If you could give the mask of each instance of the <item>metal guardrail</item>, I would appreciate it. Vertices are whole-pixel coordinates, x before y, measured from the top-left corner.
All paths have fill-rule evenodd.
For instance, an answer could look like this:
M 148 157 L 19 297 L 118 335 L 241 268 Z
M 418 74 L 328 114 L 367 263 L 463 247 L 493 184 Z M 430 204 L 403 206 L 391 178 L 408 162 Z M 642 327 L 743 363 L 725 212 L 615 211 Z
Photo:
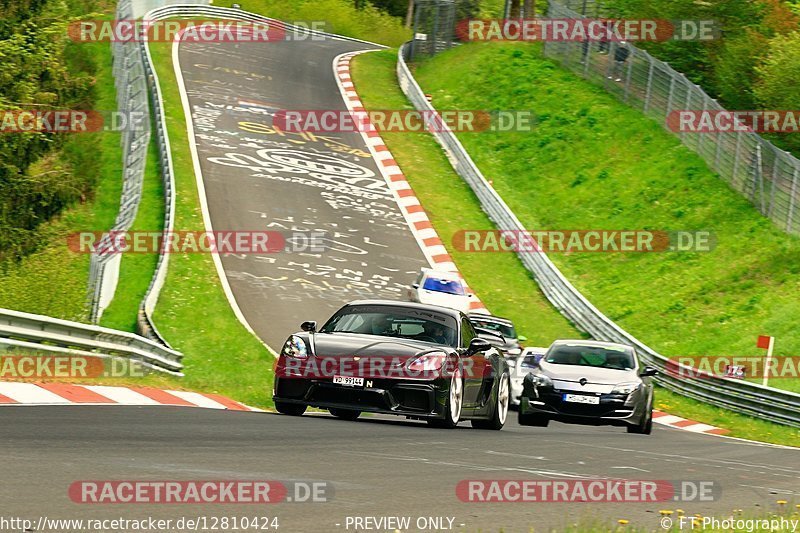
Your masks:
M 645 363 L 660 369 L 659 384 L 676 393 L 737 412 L 791 426 L 800 427 L 800 394 L 767 387 L 741 380 L 711 376 L 692 378 L 679 376 L 680 367 L 641 342 L 612 321 L 587 300 L 564 276 L 544 253 L 520 251 L 516 253 L 524 265 L 532 274 L 547 299 L 566 317 L 594 339 L 624 343 L 635 346 Z M 478 198 L 483 209 L 500 230 L 525 231 L 524 226 L 484 177 L 456 137 L 451 131 L 437 131 L 432 133 L 445 151 L 454 169 L 471 188 Z M 402 90 L 418 111 L 435 112 L 404 61 L 405 44 L 398 53 L 397 76 Z
M 145 119 L 134 127 L 126 128 L 123 132 L 121 141 L 123 149 L 123 184 L 119 211 L 111 231 L 117 233 L 126 232 L 135 220 L 140 201 L 148 148 L 150 139 L 150 121 Z M 129 117 L 149 116 L 148 102 L 144 68 L 141 60 L 138 45 L 134 42 L 112 42 L 113 70 L 117 92 L 117 109 Z M 94 323 L 99 322 L 103 312 L 113 298 L 118 281 L 121 255 L 117 253 L 95 253 L 91 255 L 88 285 L 88 296 L 90 311 L 90 320 Z M 121 0 L 117 6 L 116 19 L 121 20 L 130 18 L 132 11 L 132 0 Z M 111 238 L 107 232 L 99 242 L 99 249 L 110 248 Z
M 16 350 L 63 353 L 104 358 L 123 358 L 129 361 L 138 361 L 144 368 L 177 376 L 183 376 L 182 372 L 181 353 L 138 335 L 97 326 L 5 309 L 0 309 L 0 345 Z

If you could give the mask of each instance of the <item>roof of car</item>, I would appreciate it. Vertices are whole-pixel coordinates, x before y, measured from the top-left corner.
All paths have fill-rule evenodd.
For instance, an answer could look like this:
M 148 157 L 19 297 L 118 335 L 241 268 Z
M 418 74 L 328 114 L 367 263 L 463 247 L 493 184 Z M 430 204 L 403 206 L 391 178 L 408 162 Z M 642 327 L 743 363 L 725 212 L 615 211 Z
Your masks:
M 448 314 L 458 319 L 462 315 L 460 311 L 447 307 L 429 304 L 415 302 L 395 300 L 389 300 L 372 299 L 368 300 L 358 300 L 347 303 L 346 306 L 361 305 L 389 305 L 399 307 L 405 307 L 443 313 Z
M 553 342 L 551 346 L 560 345 L 576 345 L 580 346 L 603 347 L 603 348 L 633 350 L 633 346 L 625 344 L 603 341 L 580 339 L 560 339 Z
M 469 318 L 473 319 L 480 320 L 492 321 L 502 323 L 513 326 L 513 322 L 509 319 L 484 313 L 476 312 L 468 313 Z

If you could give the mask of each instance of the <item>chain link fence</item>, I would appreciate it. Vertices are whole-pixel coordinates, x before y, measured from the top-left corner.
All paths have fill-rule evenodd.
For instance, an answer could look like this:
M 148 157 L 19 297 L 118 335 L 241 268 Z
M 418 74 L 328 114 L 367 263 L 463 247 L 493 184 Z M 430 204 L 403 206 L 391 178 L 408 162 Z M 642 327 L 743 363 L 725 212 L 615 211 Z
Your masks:
M 675 110 L 718 112 L 726 110 L 695 84 L 663 62 L 629 43 L 588 41 L 584 42 L 551 41 L 544 44 L 544 54 L 586 78 L 603 84 L 606 89 L 621 100 L 667 126 L 667 117 Z M 745 196 L 759 211 L 788 233 L 800 235 L 800 215 L 797 208 L 800 198 L 800 161 L 755 133 L 742 132 L 689 133 L 677 133 L 683 144 L 695 152 L 735 190 Z M 553 19 L 573 19 L 582 18 L 581 12 L 591 17 L 608 17 L 601 4 L 588 0 L 569 0 L 565 3 L 549 0 L 547 17 Z
M 453 46 L 454 35 L 456 22 L 456 2 L 452 0 L 415 0 L 414 11 L 414 39 L 407 48 L 407 60 L 415 60 L 422 56 L 432 56 Z

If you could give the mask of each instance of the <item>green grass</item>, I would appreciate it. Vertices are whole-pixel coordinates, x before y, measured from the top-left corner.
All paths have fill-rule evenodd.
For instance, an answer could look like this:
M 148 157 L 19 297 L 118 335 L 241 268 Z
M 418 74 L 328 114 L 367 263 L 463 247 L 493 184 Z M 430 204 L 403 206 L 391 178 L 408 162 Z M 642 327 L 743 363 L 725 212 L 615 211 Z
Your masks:
M 436 230 L 461 271 L 481 299 L 493 313 L 513 319 L 520 333 L 528 337 L 527 344 L 548 346 L 554 338 L 575 337 L 580 334 L 558 313 L 553 309 L 541 293 L 532 277 L 514 254 L 471 253 L 461 252 L 450 246 L 453 233 L 464 228 L 488 229 L 493 227 L 470 188 L 455 173 L 443 152 L 432 136 L 418 133 L 384 133 L 383 137 L 426 210 Z M 397 86 L 394 70 L 396 51 L 390 50 L 360 55 L 353 64 L 353 75 L 358 93 L 368 109 L 410 109 L 410 105 Z
M 528 273 L 513 254 L 493 253 L 466 253 L 455 250 L 449 243 L 454 231 L 465 228 L 486 229 L 493 227 L 481 210 L 472 192 L 453 170 L 442 151 L 430 135 L 414 133 L 382 133 L 383 137 L 427 211 L 434 226 L 464 275 L 493 312 L 510 317 L 517 323 L 521 333 L 529 337 L 529 345 L 548 345 L 553 339 L 579 335 L 543 297 Z M 662 388 L 656 388 L 656 407 L 661 410 L 731 430 L 731 436 L 781 444 L 795 445 L 800 439 L 800 430 L 769 423 L 696 402 L 674 394 Z M 353 63 L 353 78 L 358 92 L 367 109 L 409 109 L 410 105 L 397 86 L 394 71 L 396 51 L 383 51 L 358 56 Z M 532 199 L 533 194 L 529 191 L 525 198 Z M 602 260 L 608 255 L 596 255 Z
M 403 22 L 400 18 L 391 16 L 368 4 L 361 9 L 355 9 L 353 0 L 222 0 L 213 4 L 219 7 L 229 7 L 234 3 L 240 4 L 242 9 L 289 22 L 305 22 L 320 21 L 325 24 L 316 28 L 326 32 L 370 41 L 391 46 L 398 46 L 411 38 L 411 30 L 403 27 Z M 498 0 L 491 0 L 494 4 Z
M 123 255 L 120 268 L 119 282 L 112 302 L 102 315 L 100 324 L 103 326 L 128 331 L 136 331 L 138 306 L 144 297 L 157 265 L 158 255 L 146 253 L 132 253 Z M 135 220 L 129 231 L 155 232 L 163 230 L 164 210 L 164 190 L 158 163 L 158 149 L 153 135 L 149 148 L 140 205 Z
M 776 355 L 791 355 L 800 352 L 800 328 L 795 327 L 800 311 L 800 239 L 785 235 L 707 168 L 702 160 L 656 123 L 616 100 L 602 89 L 541 58 L 540 46 L 503 43 L 484 43 L 461 46 L 419 65 L 417 78 L 438 108 L 532 110 L 538 119 L 532 132 L 499 133 L 493 132 L 459 134 L 459 138 L 483 172 L 528 229 L 608 229 L 711 230 L 716 236 L 717 248 L 707 253 L 596 253 L 550 254 L 554 264 L 603 312 L 641 340 L 666 355 L 757 355 L 756 336 L 767 333 L 776 337 Z M 800 380 L 773 379 L 772 385 L 800 391 Z
M 180 384 L 185 387 L 227 395 L 251 405 L 263 407 L 271 406 L 272 356 L 260 341 L 237 320 L 221 287 L 211 254 L 173 254 L 170 258 L 168 276 L 154 315 L 154 320 L 162 335 L 177 349 L 184 353 L 185 377 Z M 171 59 L 171 43 L 154 43 L 151 48 L 164 99 L 165 113 L 172 151 L 176 191 L 175 231 L 205 231 L 189 147 L 185 118 Z

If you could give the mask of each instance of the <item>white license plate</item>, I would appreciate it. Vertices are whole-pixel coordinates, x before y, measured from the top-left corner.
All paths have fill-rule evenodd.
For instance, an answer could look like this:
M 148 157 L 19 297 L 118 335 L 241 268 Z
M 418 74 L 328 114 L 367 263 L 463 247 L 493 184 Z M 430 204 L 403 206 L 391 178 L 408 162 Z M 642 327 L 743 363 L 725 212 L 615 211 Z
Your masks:
M 563 401 L 568 402 L 576 403 L 593 404 L 599 404 L 599 397 L 593 396 L 580 395 L 570 394 L 563 394 Z
M 359 377 L 341 376 L 333 376 L 333 383 L 342 385 L 347 386 L 364 386 L 364 378 Z

